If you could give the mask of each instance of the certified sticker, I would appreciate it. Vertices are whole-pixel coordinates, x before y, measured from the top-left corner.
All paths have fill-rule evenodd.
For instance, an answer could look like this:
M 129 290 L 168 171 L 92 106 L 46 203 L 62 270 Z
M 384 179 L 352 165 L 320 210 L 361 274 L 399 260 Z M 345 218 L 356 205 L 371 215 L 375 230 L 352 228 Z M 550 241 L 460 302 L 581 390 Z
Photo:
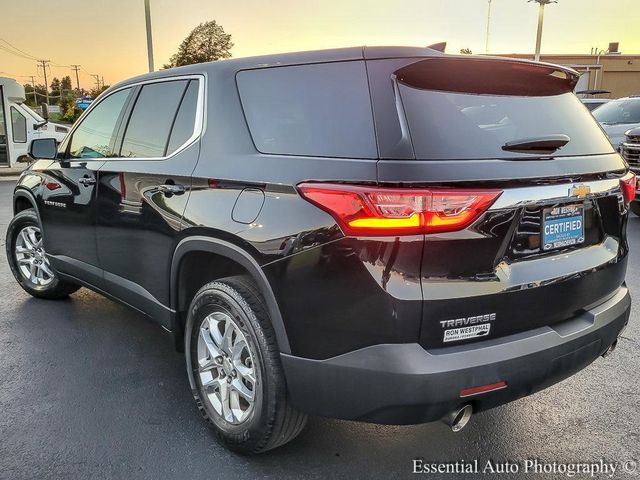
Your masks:
M 445 330 L 444 335 L 443 342 L 448 342 L 465 340 L 485 336 L 489 334 L 491 324 L 485 323 L 481 324 L 464 327 Z

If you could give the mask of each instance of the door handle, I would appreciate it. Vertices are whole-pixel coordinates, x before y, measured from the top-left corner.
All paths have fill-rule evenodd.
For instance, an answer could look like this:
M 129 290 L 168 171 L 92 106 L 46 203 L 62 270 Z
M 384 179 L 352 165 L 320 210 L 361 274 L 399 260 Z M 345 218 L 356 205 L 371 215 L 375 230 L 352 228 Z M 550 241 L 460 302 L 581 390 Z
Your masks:
M 167 195 L 180 195 L 185 193 L 186 189 L 185 185 L 171 184 L 163 184 L 158 187 L 161 192 Z
M 83 185 L 86 186 L 94 185 L 96 183 L 96 179 L 92 177 L 86 176 L 79 179 L 78 182 Z

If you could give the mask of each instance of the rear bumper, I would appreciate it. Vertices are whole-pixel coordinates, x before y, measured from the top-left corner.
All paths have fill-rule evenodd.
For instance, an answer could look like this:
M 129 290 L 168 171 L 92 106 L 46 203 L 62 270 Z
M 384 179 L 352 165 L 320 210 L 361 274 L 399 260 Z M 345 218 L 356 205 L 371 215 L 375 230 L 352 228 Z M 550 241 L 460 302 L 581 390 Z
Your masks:
M 299 410 L 316 415 L 386 424 L 414 424 L 437 420 L 461 404 L 472 403 L 475 411 L 485 410 L 533 393 L 569 377 L 595 360 L 613 343 L 628 320 L 631 302 L 627 288 L 623 285 L 611 298 L 566 322 L 504 337 L 468 345 L 426 350 L 417 344 L 387 344 L 368 347 L 324 360 L 308 359 L 281 354 L 292 404 Z M 462 389 L 495 383 L 506 380 L 507 388 L 462 399 L 459 395 Z

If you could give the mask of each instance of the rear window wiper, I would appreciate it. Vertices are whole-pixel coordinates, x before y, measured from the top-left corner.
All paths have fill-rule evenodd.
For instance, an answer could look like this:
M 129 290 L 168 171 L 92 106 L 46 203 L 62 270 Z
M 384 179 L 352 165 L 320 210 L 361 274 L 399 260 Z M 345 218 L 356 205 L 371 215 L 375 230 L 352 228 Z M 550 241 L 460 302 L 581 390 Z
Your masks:
M 502 150 L 509 151 L 531 153 L 551 153 L 564 146 L 570 141 L 570 137 L 563 134 L 553 134 L 549 135 L 522 139 L 507 142 L 502 146 Z

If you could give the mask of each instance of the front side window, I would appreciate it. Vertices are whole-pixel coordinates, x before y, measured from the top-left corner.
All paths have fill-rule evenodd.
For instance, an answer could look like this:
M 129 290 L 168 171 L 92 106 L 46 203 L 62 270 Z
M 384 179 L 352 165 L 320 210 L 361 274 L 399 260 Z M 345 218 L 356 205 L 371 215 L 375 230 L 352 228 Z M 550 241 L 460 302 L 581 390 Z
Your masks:
M 72 134 L 69 150 L 70 158 L 103 158 L 115 156 L 113 147 L 115 134 L 115 128 L 131 89 L 127 88 L 116 92 L 108 96 L 93 108 L 82 121 Z
M 25 116 L 20 113 L 16 108 L 12 106 L 10 110 L 11 110 L 11 120 L 13 136 L 13 141 L 19 143 L 25 143 L 27 140 L 27 129 L 26 120 Z
M 120 156 L 131 158 L 157 158 L 165 156 L 170 135 L 179 108 L 190 80 L 160 82 L 144 85 L 140 91 L 131 115 L 124 136 Z M 193 122 L 190 130 L 193 132 Z
M 237 81 L 243 108 L 252 137 L 257 149 L 262 153 L 355 158 L 377 158 L 377 150 L 365 63 L 357 61 L 258 69 L 238 72 Z

